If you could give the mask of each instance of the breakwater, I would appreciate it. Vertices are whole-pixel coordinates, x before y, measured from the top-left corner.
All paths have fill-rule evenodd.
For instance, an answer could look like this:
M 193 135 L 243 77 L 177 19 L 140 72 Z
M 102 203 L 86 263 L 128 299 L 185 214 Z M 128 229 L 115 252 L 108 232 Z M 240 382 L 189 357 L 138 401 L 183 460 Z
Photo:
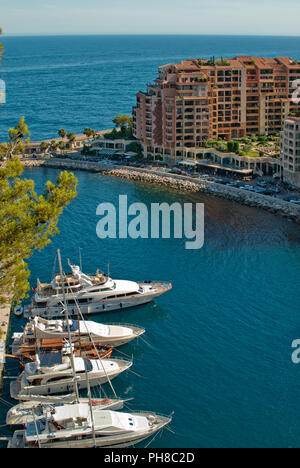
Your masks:
M 140 182 L 165 186 L 176 190 L 205 193 L 212 196 L 229 200 L 253 207 L 261 208 L 272 213 L 280 215 L 291 219 L 300 224 L 300 207 L 284 200 L 275 197 L 259 194 L 241 189 L 194 178 L 188 176 L 172 174 L 166 172 L 160 169 L 154 169 L 136 168 L 125 166 L 110 166 L 96 162 L 80 161 L 65 159 L 52 159 L 46 160 L 39 159 L 35 160 L 23 160 L 26 167 L 42 166 L 61 169 L 89 171 L 111 176 L 129 179 Z

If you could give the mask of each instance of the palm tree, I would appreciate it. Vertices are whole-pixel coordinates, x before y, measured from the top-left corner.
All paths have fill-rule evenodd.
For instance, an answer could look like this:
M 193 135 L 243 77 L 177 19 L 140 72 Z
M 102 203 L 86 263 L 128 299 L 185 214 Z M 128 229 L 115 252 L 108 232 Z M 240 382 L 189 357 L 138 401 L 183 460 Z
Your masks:
M 62 151 L 66 148 L 66 142 L 62 141 L 61 140 L 58 144 L 58 148 Z
M 76 136 L 73 132 L 69 132 L 71 133 L 68 133 L 67 138 L 69 142 L 69 146 L 72 147 L 74 142 L 75 142 L 76 138 Z
M 63 139 L 65 138 L 67 134 L 66 130 L 62 128 L 63 129 L 60 129 L 58 133 L 61 138 Z
M 45 153 L 49 147 L 49 143 L 47 143 L 43 141 L 42 143 L 41 141 L 40 147 L 40 151 L 43 153 Z
M 58 143 L 54 140 L 52 140 L 50 144 L 50 147 L 52 151 L 55 151 L 57 149 L 58 145 Z
M 88 139 L 92 136 L 93 132 L 93 130 L 87 127 L 88 128 L 85 128 L 83 133 L 85 134 L 83 135 L 86 135 Z

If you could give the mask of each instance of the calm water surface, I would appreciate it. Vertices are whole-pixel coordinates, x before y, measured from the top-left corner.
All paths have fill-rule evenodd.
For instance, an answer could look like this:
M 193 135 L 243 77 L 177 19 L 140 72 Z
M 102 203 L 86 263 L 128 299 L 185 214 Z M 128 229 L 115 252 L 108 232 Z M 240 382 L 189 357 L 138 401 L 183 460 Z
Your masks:
M 65 210 L 60 222 L 60 233 L 48 247 L 30 260 L 33 287 L 38 276 L 41 281 L 49 281 L 52 272 L 56 249 L 60 247 L 65 261 L 78 262 L 78 247 L 82 249 L 84 270 L 91 273 L 98 267 L 104 269 L 110 260 L 112 277 L 138 280 L 153 279 L 172 280 L 173 291 L 159 298 L 156 303 L 139 308 L 95 317 L 97 321 L 137 323 L 147 329 L 145 340 L 127 346 L 122 350 L 134 358 L 134 371 L 142 377 L 129 373 L 114 381 L 118 393 L 135 399 L 130 406 L 135 409 L 149 409 L 168 414 L 175 411 L 172 427 L 176 434 L 166 431 L 152 443 L 154 447 L 257 447 L 300 446 L 300 389 L 299 368 L 291 362 L 291 341 L 300 336 L 299 302 L 300 252 L 300 227 L 283 219 L 259 210 L 198 195 L 185 195 L 162 189 L 92 174 L 78 172 L 79 192 L 77 199 Z M 129 203 L 140 201 L 148 204 L 152 202 L 201 201 L 205 203 L 206 219 L 204 249 L 197 251 L 184 250 L 184 240 L 99 240 L 96 235 L 96 208 L 99 203 L 105 201 L 118 205 L 118 194 L 127 194 Z M 46 180 L 55 180 L 57 173 L 54 169 L 26 169 L 26 176 L 35 179 L 39 191 Z M 12 330 L 18 330 L 24 324 L 23 319 L 13 318 Z M 17 371 L 16 364 L 9 361 L 7 373 L 14 376 Z M 8 382 L 5 383 L 4 397 L 8 399 Z M 6 408 L 2 406 L 2 417 Z

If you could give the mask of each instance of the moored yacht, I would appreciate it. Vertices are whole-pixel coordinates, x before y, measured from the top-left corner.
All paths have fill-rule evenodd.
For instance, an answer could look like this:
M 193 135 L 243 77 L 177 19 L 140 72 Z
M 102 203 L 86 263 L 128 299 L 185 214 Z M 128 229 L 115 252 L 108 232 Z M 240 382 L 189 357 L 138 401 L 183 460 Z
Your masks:
M 125 325 L 103 324 L 90 321 L 81 321 L 69 320 L 67 324 L 66 320 L 47 320 L 40 317 L 36 317 L 28 323 L 24 329 L 23 333 L 15 333 L 13 337 L 12 354 L 17 355 L 22 347 L 37 345 L 39 346 L 43 340 L 54 339 L 69 339 L 68 330 L 68 324 L 72 343 L 79 343 L 82 345 L 91 344 L 91 338 L 96 346 L 106 346 L 117 347 L 126 344 L 145 333 L 145 329 L 132 325 Z
M 172 284 L 167 282 L 152 282 L 152 281 L 137 283 L 137 282 L 122 280 L 114 280 L 107 275 L 98 272 L 94 275 L 87 275 L 82 272 L 79 267 L 69 263 L 71 270 L 71 274 L 62 276 L 57 274 L 50 284 L 41 284 L 38 279 L 36 291 L 29 306 L 25 308 L 25 316 L 31 318 L 38 316 L 49 319 L 54 318 L 61 317 L 64 312 L 63 299 L 63 289 L 65 289 L 69 316 L 78 317 L 78 305 L 83 314 L 95 314 L 128 308 L 148 303 L 154 300 L 158 297 L 172 288 Z
M 47 413 L 45 418 L 38 420 L 33 420 L 27 424 L 25 430 L 15 432 L 12 439 L 9 444 L 9 448 L 81 448 L 104 447 L 129 447 L 143 441 L 156 433 L 171 422 L 171 418 L 148 412 L 132 413 L 128 413 L 100 410 L 96 407 L 91 409 L 85 405 L 77 404 L 79 405 L 67 405 L 55 408 Z
M 42 398 L 32 401 L 24 401 L 13 407 L 8 412 L 6 418 L 6 426 L 23 426 L 25 425 L 34 419 L 37 420 L 45 418 L 49 410 L 51 411 L 55 410 L 55 408 L 64 406 L 66 404 L 61 398 L 56 400 L 52 396 L 52 399 L 44 397 L 44 401 Z M 129 401 L 116 398 L 98 398 L 90 400 L 87 398 L 79 398 L 78 402 L 74 401 L 68 403 L 69 405 L 79 403 L 84 406 L 89 406 L 91 402 L 92 407 L 96 407 L 100 410 L 113 410 L 115 411 L 123 409 L 125 401 Z
M 74 370 L 72 364 L 72 360 L 70 356 L 64 356 L 60 353 L 48 353 L 38 355 L 35 362 L 26 363 L 24 372 L 19 376 L 17 380 L 11 382 L 10 390 L 12 399 L 22 399 L 23 395 L 49 395 L 74 392 L 76 386 L 81 390 L 89 387 L 95 387 L 110 381 L 132 366 L 132 362 L 118 359 L 100 359 L 91 360 L 78 357 L 73 357 L 74 366 Z

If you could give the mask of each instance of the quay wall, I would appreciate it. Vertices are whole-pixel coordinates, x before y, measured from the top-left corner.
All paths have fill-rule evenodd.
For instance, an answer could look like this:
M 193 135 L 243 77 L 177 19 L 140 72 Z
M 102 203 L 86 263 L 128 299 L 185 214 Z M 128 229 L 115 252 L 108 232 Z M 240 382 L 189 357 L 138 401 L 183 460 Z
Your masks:
M 248 206 L 261 208 L 272 213 L 280 215 L 291 219 L 300 224 L 300 206 L 278 198 L 223 185 L 208 181 L 199 180 L 189 176 L 179 175 L 167 173 L 159 169 L 153 169 L 137 168 L 126 166 L 109 166 L 96 162 L 78 161 L 66 159 L 55 159 L 43 160 L 23 160 L 25 166 L 30 167 L 40 166 L 72 170 L 80 170 L 101 173 L 106 175 L 134 180 L 140 182 L 156 184 L 165 186 L 182 191 L 201 192 L 212 196 L 237 202 Z

